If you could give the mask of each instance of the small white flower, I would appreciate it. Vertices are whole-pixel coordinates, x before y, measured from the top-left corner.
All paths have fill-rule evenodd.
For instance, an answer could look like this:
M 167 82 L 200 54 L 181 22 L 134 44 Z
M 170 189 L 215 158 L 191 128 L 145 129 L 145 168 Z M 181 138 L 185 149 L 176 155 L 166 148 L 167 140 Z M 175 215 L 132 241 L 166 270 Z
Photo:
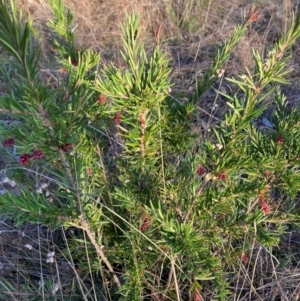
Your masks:
M 47 255 L 47 257 L 51 257 L 55 256 L 55 252 L 51 251 L 53 252 L 48 252 Z
M 205 182 L 209 182 L 210 180 L 214 181 L 218 178 L 215 176 L 211 173 L 207 173 L 204 178 Z
M 276 54 L 276 50 L 274 49 L 270 51 L 269 50 L 268 56 L 269 58 Z
M 37 193 L 42 194 L 42 189 L 40 188 L 36 190 Z
M 54 263 L 54 257 L 48 257 L 46 261 L 48 263 Z
M 48 186 L 48 184 L 47 183 L 43 183 L 43 185 L 42 183 L 40 188 L 42 189 L 46 189 Z
M 9 181 L 11 180 L 7 177 L 5 177 L 2 181 L 3 184 L 11 182 Z
M 9 184 L 11 187 L 15 187 L 16 185 L 15 181 L 11 180 L 10 179 Z
M 24 247 L 30 250 L 32 250 L 32 245 L 29 244 L 25 244 Z
M 53 198 L 51 197 L 47 199 L 48 201 L 48 202 L 52 203 L 53 202 Z
M 218 104 L 214 103 L 216 104 L 213 104 L 212 109 L 213 110 L 217 109 L 218 108 Z
M 53 296 L 59 289 L 60 287 L 60 285 L 61 284 L 57 283 L 55 284 L 54 285 L 52 291 Z
M 40 286 L 44 286 L 45 284 L 46 283 L 42 280 L 39 280 L 38 283 Z
M 50 193 L 47 189 L 46 193 L 46 197 L 47 197 L 51 194 Z
M 218 77 L 220 78 L 224 75 L 225 71 L 224 69 L 218 69 L 217 72 Z
M 223 145 L 219 144 L 213 145 L 213 148 L 216 149 L 221 150 L 223 147 Z

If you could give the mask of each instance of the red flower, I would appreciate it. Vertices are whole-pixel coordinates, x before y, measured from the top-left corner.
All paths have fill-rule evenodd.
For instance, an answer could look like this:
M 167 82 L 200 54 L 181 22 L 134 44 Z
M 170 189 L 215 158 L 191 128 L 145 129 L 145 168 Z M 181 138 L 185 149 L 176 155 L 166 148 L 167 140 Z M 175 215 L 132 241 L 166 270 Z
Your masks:
M 141 114 L 139 118 L 139 121 L 142 126 L 145 126 L 146 123 L 145 114 Z
M 106 102 L 106 98 L 102 95 L 98 98 L 98 102 L 101 106 L 102 105 Z
M 220 180 L 225 181 L 227 177 L 226 175 L 226 171 L 223 171 L 219 174 L 218 174 L 217 178 Z
M 145 232 L 147 229 L 151 220 L 151 219 L 152 218 L 148 217 L 144 219 L 143 223 L 140 228 L 141 232 Z
M 67 74 L 68 70 L 67 72 L 67 69 L 62 69 L 60 70 L 61 74 Z
M 270 213 L 270 208 L 269 206 L 265 200 L 266 199 L 262 199 L 260 203 L 261 207 L 261 208 L 265 214 L 266 215 Z
M 249 256 L 246 254 L 245 253 L 242 257 L 242 259 L 241 259 L 243 263 L 248 263 L 249 261 Z
M 276 142 L 278 142 L 276 143 L 280 145 L 284 143 L 284 139 L 282 135 L 280 134 L 278 137 Z
M 120 124 L 121 120 L 121 113 L 119 112 L 115 115 L 114 119 L 113 119 L 115 124 Z
M 270 176 L 271 172 L 268 170 L 266 170 L 265 173 L 266 176 Z
M 6 139 L 2 141 L 2 145 L 5 147 L 13 147 L 15 142 L 14 143 L 14 139 L 10 138 Z
M 50 47 L 51 54 L 52 53 L 56 53 L 57 51 L 55 47 L 53 46 L 54 47 Z
M 74 66 L 78 66 L 78 60 L 74 58 L 72 59 L 71 60 L 71 64 Z
M 44 154 L 41 150 L 35 149 L 32 155 L 33 159 L 35 160 L 39 160 L 44 158 Z
M 202 176 L 204 175 L 206 171 L 204 167 L 202 166 L 200 166 L 197 170 L 197 175 Z
M 59 165 L 58 161 L 53 161 L 53 163 L 56 168 L 60 168 L 60 163 Z
M 67 152 L 71 151 L 72 149 L 72 144 L 70 143 L 66 143 L 68 144 L 64 144 L 59 147 L 60 149 L 61 150 L 66 153 Z
M 197 289 L 195 289 L 194 296 L 194 301 L 203 301 L 203 299 L 200 293 Z
M 258 21 L 259 17 L 259 13 L 258 9 L 254 6 L 252 6 L 248 14 L 248 18 L 249 22 L 254 22 Z
M 31 158 L 31 155 L 29 154 L 22 154 L 19 159 L 19 163 L 23 165 L 28 165 L 29 162 Z

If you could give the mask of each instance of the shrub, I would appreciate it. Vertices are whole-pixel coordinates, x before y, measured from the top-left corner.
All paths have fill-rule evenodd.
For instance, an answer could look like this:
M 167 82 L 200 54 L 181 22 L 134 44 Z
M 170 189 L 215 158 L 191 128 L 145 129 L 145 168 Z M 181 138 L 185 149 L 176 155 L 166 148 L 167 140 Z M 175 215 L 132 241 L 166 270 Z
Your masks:
M 223 121 L 213 128 L 211 133 L 200 139 L 193 134 L 193 116 L 197 114 L 197 101 L 215 81 L 235 46 L 243 36 L 249 24 L 257 18 L 257 11 L 251 10 L 244 24 L 238 26 L 220 50 L 210 69 L 183 105 L 171 92 L 169 58 L 156 46 L 148 58 L 139 35 L 139 17 L 131 14 L 122 28 L 124 49 L 122 55 L 126 68 L 102 64 L 99 55 L 90 49 L 77 49 L 75 37 L 71 28 L 73 17 L 60 0 L 53 0 L 48 3 L 55 17 L 47 23 L 53 32 L 55 52 L 52 62 L 56 62 L 51 73 L 56 79 L 56 86 L 49 86 L 48 78 L 41 71 L 39 63 L 41 48 L 33 38 L 31 20 L 23 22 L 14 2 L 0 0 L 0 44 L 7 54 L 1 58 L 2 95 L 0 99 L 0 111 L 16 121 L 9 125 L 3 120 L 0 129 L 3 151 L 9 164 L 10 178 L 22 171 L 27 175 L 18 179 L 19 193 L 8 192 L 0 197 L 1 212 L 18 226 L 27 222 L 57 229 L 61 228 L 74 230 L 65 243 L 69 248 L 70 262 L 75 261 L 83 272 L 103 282 L 100 290 L 92 286 L 93 294 L 89 294 L 90 285 L 78 285 L 73 289 L 80 291 L 85 300 L 102 300 L 102 294 L 114 300 L 187 300 L 190 296 L 195 300 L 202 300 L 201 293 L 211 291 L 211 298 L 223 300 L 230 292 L 229 275 L 240 261 L 246 262 L 247 254 L 257 245 L 269 247 L 276 246 L 288 225 L 298 226 L 297 194 L 300 187 L 299 161 L 299 112 L 295 109 L 288 109 L 286 99 L 280 90 L 280 85 L 287 83 L 285 76 L 291 71 L 288 67 L 288 51 L 300 34 L 299 17 L 293 17 L 289 31 L 264 56 L 253 50 L 254 66 L 238 79 L 228 79 L 239 87 L 239 91 L 231 95 L 221 94 L 226 98 L 229 109 Z M 269 105 L 264 101 L 267 97 L 271 98 L 274 109 L 271 128 L 264 132 L 255 125 L 255 120 L 262 116 Z M 26 179 L 34 175 L 36 187 Z M 45 287 L 41 285 L 37 290 L 44 294 Z

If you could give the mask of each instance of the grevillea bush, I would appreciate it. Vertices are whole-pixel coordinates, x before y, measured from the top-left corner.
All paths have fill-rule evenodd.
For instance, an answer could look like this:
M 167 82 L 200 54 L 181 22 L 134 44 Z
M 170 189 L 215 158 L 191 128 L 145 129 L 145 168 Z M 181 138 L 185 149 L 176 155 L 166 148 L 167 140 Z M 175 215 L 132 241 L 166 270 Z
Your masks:
M 251 23 L 257 19 L 258 11 L 251 10 L 245 22 L 237 28 L 219 50 L 209 70 L 197 84 L 195 93 L 188 95 L 186 103 L 181 103 L 171 91 L 169 59 L 157 45 L 148 56 L 139 33 L 139 16 L 130 14 L 122 28 L 124 68 L 102 63 L 99 54 L 90 49 L 78 49 L 72 28 L 73 16 L 64 6 L 61 0 L 49 0 L 49 6 L 54 16 L 48 23 L 53 39 L 52 66 L 40 68 L 41 46 L 33 37 L 31 20 L 22 20 L 14 2 L 0 1 L 0 45 L 5 53 L 1 58 L 0 74 L 1 82 L 0 111 L 13 122 L 7 123 L 4 117 L 1 122 L 2 155 L 7 164 L 5 171 L 18 187 L 18 192 L 7 192 L 0 196 L 1 214 L 18 226 L 27 222 L 57 229 L 72 229 L 65 239 L 70 251 L 65 253 L 71 263 L 75 261 L 85 275 L 103 285 L 90 285 L 77 275 L 73 291 L 82 295 L 79 300 L 203 300 L 204 294 L 214 300 L 225 300 L 230 293 L 230 276 L 238 264 L 247 265 L 252 251 L 257 246 L 276 247 L 287 227 L 299 225 L 299 213 L 297 195 L 300 188 L 300 113 L 288 107 L 286 98 L 279 87 L 287 82 L 289 50 L 300 34 L 299 18 L 293 15 L 288 33 L 263 54 L 253 49 L 253 68 L 236 79 L 228 79 L 239 88 L 231 95 L 221 94 L 227 99 L 228 109 L 223 121 L 201 137 L 196 136 L 194 119 L 199 99 L 215 82 L 233 50 Z M 50 294 L 44 285 L 31 283 L 26 289 L 42 300 L 62 300 L 67 288 L 59 287 Z M 271 120 L 273 126 L 263 132 L 254 122 L 264 114 L 269 103 L 274 109 Z M 55 78 L 55 83 L 50 85 L 49 77 Z M 46 261 L 53 262 L 53 254 Z M 6 301 L 12 296 L 6 293 Z

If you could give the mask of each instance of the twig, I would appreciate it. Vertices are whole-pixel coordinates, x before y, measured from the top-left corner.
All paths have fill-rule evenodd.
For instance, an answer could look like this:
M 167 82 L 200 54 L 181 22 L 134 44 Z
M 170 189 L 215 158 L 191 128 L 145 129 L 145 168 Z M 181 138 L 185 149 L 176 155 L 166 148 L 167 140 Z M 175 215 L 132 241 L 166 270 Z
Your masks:
M 87 223 L 85 219 L 84 218 L 81 222 L 82 229 L 85 231 L 94 247 L 97 253 L 100 257 L 104 263 L 107 267 L 113 278 L 113 279 L 119 289 L 121 286 L 121 284 L 119 279 L 114 271 L 112 266 L 107 258 L 104 253 L 100 246 L 98 245 L 92 232 L 90 231 L 88 221 Z

